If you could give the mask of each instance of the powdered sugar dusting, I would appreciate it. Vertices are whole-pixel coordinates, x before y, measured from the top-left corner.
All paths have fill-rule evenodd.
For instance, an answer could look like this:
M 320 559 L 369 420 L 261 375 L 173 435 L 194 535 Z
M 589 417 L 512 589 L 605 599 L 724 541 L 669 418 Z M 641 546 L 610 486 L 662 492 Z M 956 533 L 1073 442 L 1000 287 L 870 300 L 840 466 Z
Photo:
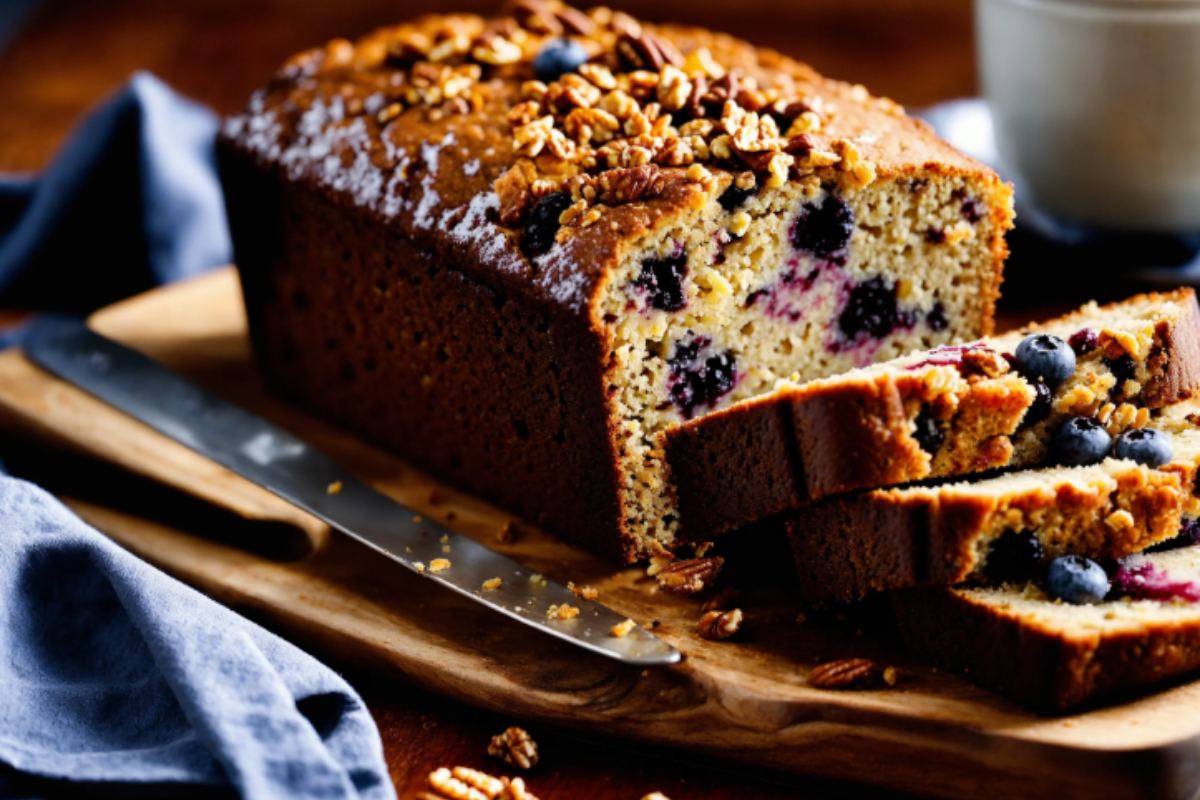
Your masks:
M 463 169 L 464 174 L 470 177 L 476 175 L 479 171 L 481 164 L 477 158 L 469 161 L 464 164 Z
M 474 247 L 477 258 L 490 261 L 506 271 L 525 272 L 525 264 L 509 244 L 508 239 L 496 224 L 488 220 L 489 212 L 497 213 L 500 205 L 499 199 L 495 192 L 489 191 L 475 195 L 456 224 L 448 228 L 450 220 L 457 216 L 461 208 L 445 213 L 439 227 L 447 232 L 452 241 L 466 248 Z
M 582 311 L 587 304 L 589 283 L 587 276 L 577 269 L 567 247 L 560 243 L 556 243 L 547 253 L 535 260 L 539 270 L 537 281 L 557 300 L 575 311 Z

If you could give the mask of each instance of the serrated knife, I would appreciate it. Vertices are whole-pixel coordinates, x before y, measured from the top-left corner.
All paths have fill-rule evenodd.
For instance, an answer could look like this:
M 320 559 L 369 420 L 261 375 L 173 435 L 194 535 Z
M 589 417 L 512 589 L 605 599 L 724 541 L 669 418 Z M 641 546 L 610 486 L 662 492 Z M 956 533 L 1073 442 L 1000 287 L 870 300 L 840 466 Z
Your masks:
M 630 664 L 641 666 L 676 664 L 681 657 L 677 650 L 638 626 L 618 637 L 611 630 L 626 618 L 597 603 L 579 599 L 567 588 L 534 575 L 531 570 L 408 509 L 359 480 L 328 457 L 286 431 L 196 385 L 145 356 L 90 330 L 82 323 L 58 323 L 33 327 L 23 346 L 26 354 L 36 364 L 145 424 L 302 509 L 368 547 L 424 577 L 519 622 L 593 652 Z M 565 605 L 581 610 L 573 619 L 549 615 L 550 607 Z M 484 582 L 500 578 L 498 588 L 483 589 Z M 434 571 L 436 560 L 448 561 L 450 566 Z

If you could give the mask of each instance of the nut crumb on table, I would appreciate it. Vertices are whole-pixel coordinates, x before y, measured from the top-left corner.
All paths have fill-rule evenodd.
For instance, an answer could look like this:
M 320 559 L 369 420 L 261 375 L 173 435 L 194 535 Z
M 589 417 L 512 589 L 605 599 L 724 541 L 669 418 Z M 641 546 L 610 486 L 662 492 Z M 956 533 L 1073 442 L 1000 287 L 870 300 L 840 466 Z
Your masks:
M 483 582 L 482 587 L 485 590 L 492 590 L 499 589 L 502 584 L 502 579 L 496 576 L 495 578 L 489 579 Z
M 489 743 L 487 751 L 490 756 L 502 759 L 509 764 L 518 768 L 528 770 L 538 763 L 538 748 L 536 743 L 527 731 L 513 725 L 500 734 L 493 736 Z
M 705 639 L 715 641 L 729 639 L 740 631 L 743 619 L 743 615 L 740 609 L 734 609 L 729 611 L 711 611 L 705 614 L 698 623 L 698 631 L 700 636 Z
M 809 676 L 809 683 L 816 688 L 838 690 L 860 689 L 871 687 L 879 682 L 884 672 L 877 663 L 870 659 L 862 658 L 849 658 L 828 662 L 820 665 L 813 669 Z M 893 679 L 896 673 L 893 668 Z
M 340 493 L 343 488 L 343 483 L 340 481 L 334 481 L 328 485 L 327 489 L 327 493 L 331 495 L 335 495 Z
M 446 559 L 439 558 L 437 559 L 433 559 L 429 566 L 431 572 L 438 572 L 450 568 L 451 562 Z

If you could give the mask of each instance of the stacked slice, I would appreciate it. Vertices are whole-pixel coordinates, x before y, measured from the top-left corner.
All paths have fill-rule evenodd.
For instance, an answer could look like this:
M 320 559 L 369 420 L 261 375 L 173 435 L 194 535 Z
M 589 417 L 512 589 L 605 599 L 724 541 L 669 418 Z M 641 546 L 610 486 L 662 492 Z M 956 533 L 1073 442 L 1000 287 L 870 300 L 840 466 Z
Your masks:
M 1132 555 L 1110 569 L 1110 589 L 1102 601 L 1091 605 L 1054 602 L 1042 587 L 1033 582 L 969 588 L 932 587 L 895 592 L 893 598 L 900 631 L 908 648 L 947 669 L 966 673 L 972 680 L 1025 705 L 1044 710 L 1062 710 L 1174 677 L 1200 668 L 1200 547 L 1190 533 L 1178 538 L 1184 546 L 1168 551 Z
M 1044 325 L 952 350 L 944 348 L 811 384 L 789 387 L 794 465 L 806 465 L 803 442 L 820 437 L 843 444 L 831 457 L 872 476 L 873 487 L 797 470 L 814 490 L 796 504 L 787 522 L 805 600 L 817 607 L 853 600 L 876 590 L 891 590 L 903 635 L 913 650 L 1030 706 L 1062 708 L 1200 667 L 1200 549 L 1183 531 L 1200 530 L 1196 481 L 1200 466 L 1200 399 L 1200 355 L 1194 347 L 1195 300 L 1189 291 L 1091 308 Z M 881 480 L 876 449 L 855 447 L 864 435 L 899 444 L 915 439 L 925 459 L 900 456 L 893 480 Z M 856 423 L 807 431 L 800 420 L 822 405 Z M 889 405 L 898 410 L 891 426 L 860 411 Z M 999 465 L 1005 468 L 971 479 L 968 473 Z M 919 484 L 887 488 L 912 477 L 926 479 Z M 1186 548 L 1156 553 L 1179 542 Z
M 806 384 L 781 380 L 776 390 L 665 431 L 662 441 L 685 535 L 699 542 L 746 523 L 829 495 L 931 478 L 960 476 L 995 468 L 1045 464 L 1052 432 L 1071 417 L 1113 414 L 1119 423 L 1144 422 L 1146 411 L 1175 403 L 1200 389 L 1200 310 L 1191 289 L 1167 294 L 1148 294 L 1102 308 L 1092 304 L 1072 314 L 999 337 L 926 351 Z M 1058 342 L 1056 350 L 1038 349 L 1047 342 Z

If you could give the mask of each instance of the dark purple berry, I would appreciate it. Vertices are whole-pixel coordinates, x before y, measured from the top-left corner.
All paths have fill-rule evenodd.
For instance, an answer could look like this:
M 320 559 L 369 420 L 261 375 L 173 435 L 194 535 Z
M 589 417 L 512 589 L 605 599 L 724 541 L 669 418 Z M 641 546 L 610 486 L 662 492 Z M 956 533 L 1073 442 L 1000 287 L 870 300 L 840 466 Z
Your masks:
M 855 223 L 853 210 L 840 198 L 827 194 L 819 206 L 806 205 L 801 208 L 791 232 L 791 241 L 796 250 L 809 252 L 832 263 L 845 266 L 849 255 L 848 247 Z
M 686 297 L 683 286 L 687 273 L 687 254 L 681 248 L 675 253 L 666 257 L 648 259 L 643 262 L 639 276 L 634 282 L 635 286 L 648 292 L 650 305 L 655 308 L 670 312 L 682 309 L 686 304 Z
M 1035 394 L 1035 398 L 1026 411 L 1021 423 L 1021 428 L 1024 429 L 1044 420 L 1049 416 L 1052 410 L 1053 395 L 1049 387 L 1040 381 L 1032 384 Z
M 721 206 L 727 211 L 731 211 L 742 206 L 749 198 L 757 193 L 758 189 L 757 183 L 749 188 L 742 189 L 731 183 L 727 189 L 723 192 L 718 201 Z
M 1044 589 L 1052 599 L 1060 599 L 1067 603 L 1077 605 L 1098 603 L 1103 600 L 1109 590 L 1108 576 L 1102 567 L 1094 561 L 1074 555 L 1069 555 L 1052 560 L 1046 570 Z
M 1092 351 L 1098 346 L 1099 338 L 1098 334 L 1095 330 L 1085 327 L 1078 331 L 1069 338 L 1068 342 L 1078 358 Z
M 668 361 L 670 373 L 669 384 L 670 398 L 687 419 L 692 419 L 697 407 L 713 405 L 721 397 L 733 389 L 737 378 L 735 358 L 727 351 L 704 356 L 701 352 L 710 345 L 710 340 L 705 337 L 698 337 L 688 342 L 677 344 L 674 353 Z
M 535 58 L 533 64 L 537 79 L 545 84 L 558 80 L 563 74 L 575 72 L 590 59 L 589 53 L 581 44 L 570 39 L 561 38 L 550 41 L 544 45 Z
M 913 435 L 922 450 L 932 456 L 940 450 L 944 442 L 945 435 L 928 406 L 922 408 L 914 422 L 915 428 Z
M 1124 432 L 1114 440 L 1113 456 L 1119 459 L 1127 459 L 1152 468 L 1158 468 L 1170 462 L 1173 457 L 1173 447 L 1170 437 L 1161 431 L 1148 428 L 1142 428 Z
M 927 325 L 931 330 L 940 332 L 944 330 L 948 327 L 949 323 L 944 305 L 940 301 L 936 301 L 931 309 L 927 312 L 926 319 Z
M 553 193 L 545 196 L 534 208 L 526 226 L 523 247 L 526 254 L 530 256 L 538 255 L 549 250 L 554 243 L 556 234 L 561 226 L 559 220 L 562 213 L 573 204 L 571 197 L 568 193 Z
M 962 215 L 968 222 L 975 223 L 984 217 L 985 207 L 978 199 L 968 197 L 963 200 L 962 207 Z
M 1061 424 L 1051 438 L 1050 447 L 1052 456 L 1057 463 L 1069 466 L 1085 466 L 1098 463 L 1108 456 L 1112 446 L 1112 437 L 1096 419 L 1084 417 L 1075 417 Z
M 1074 373 L 1076 364 L 1074 352 L 1061 338 L 1047 334 L 1029 335 L 1018 345 L 1015 352 L 1016 368 L 1021 375 L 1033 384 L 1043 380 L 1052 390 L 1061 384 Z
M 839 330 L 847 340 L 854 340 L 861 332 L 877 339 L 884 337 L 900 327 L 910 327 L 914 322 L 914 313 L 900 308 L 895 287 L 887 285 L 881 277 L 876 277 L 854 287 L 838 319 Z
M 1174 537 L 1148 548 L 1145 552 L 1162 552 L 1200 544 L 1200 519 L 1195 518 L 1184 521 L 1179 533 Z
M 1125 381 L 1135 380 L 1136 375 L 1136 363 L 1130 355 L 1126 354 L 1114 359 L 1104 359 L 1103 363 L 1112 373 L 1117 380 L 1118 391 Z
M 984 576 L 992 583 L 1017 583 L 1029 580 L 1036 576 L 1044 556 L 1041 543 L 1032 530 L 1007 531 L 992 542 L 983 569 Z

